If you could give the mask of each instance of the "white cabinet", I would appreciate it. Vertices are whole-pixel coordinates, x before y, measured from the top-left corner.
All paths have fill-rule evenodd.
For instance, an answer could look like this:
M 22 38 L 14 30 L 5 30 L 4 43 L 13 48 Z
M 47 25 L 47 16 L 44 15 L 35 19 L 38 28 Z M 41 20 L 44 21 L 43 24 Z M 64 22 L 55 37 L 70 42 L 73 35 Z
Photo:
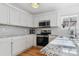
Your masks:
M 36 35 L 33 35 L 33 39 L 32 37 L 33 41 L 33 46 L 37 46 L 36 39 Z
M 31 35 L 27 35 L 25 36 L 20 36 L 7 38 L 0 38 L 0 48 L 1 46 L 0 51 L 0 56 L 12 56 L 10 55 L 14 56 L 17 55 L 21 53 L 27 49 L 32 47 L 34 43 L 33 39 L 34 41 L 33 37 L 35 37 Z
M 33 46 L 36 46 L 36 35 L 32 34 L 31 35 L 27 35 L 27 37 L 28 43 L 27 41 L 28 45 L 28 49 L 29 48 Z
M 0 5 L 0 24 L 9 24 L 9 7 L 5 5 L 1 4 Z
M 29 47 L 26 47 L 31 43 L 27 44 L 27 37 L 25 36 L 20 36 L 18 37 L 13 37 L 12 43 L 13 41 L 12 48 L 12 55 L 17 55 L 22 52 Z
M 57 26 L 57 15 L 55 14 L 56 15 L 51 15 L 50 18 L 50 26 Z
M 29 24 L 30 24 L 29 21 L 31 19 L 27 18 L 29 17 L 26 13 L 20 12 L 20 18 L 19 16 L 20 20 L 19 23 L 20 21 L 20 26 L 24 26 L 27 27 L 25 26 L 29 27 L 28 23 Z
M 33 25 L 32 15 L 28 13 L 26 13 L 20 12 L 20 25 L 23 26 L 32 27 Z
M 29 48 L 33 46 L 33 35 L 27 35 L 27 38 L 28 42 L 27 40 L 28 45 L 28 49 Z
M 26 12 L 23 11 L 17 8 L 15 8 L 11 6 L 8 5 L 8 6 L 5 4 L 0 4 L 0 24 L 5 24 L 12 25 L 21 26 L 32 27 L 33 26 L 33 22 L 32 15 L 30 13 Z
M 11 56 L 11 39 L 9 38 L 0 38 L 0 56 Z
M 36 15 L 33 17 L 34 21 L 33 23 L 34 27 L 38 27 L 39 26 L 39 22 L 42 21 L 49 20 L 50 22 L 50 26 L 57 26 L 57 17 L 58 17 L 56 12 L 54 13 L 50 12 L 52 13 L 48 13 L 40 14 Z
M 24 13 L 20 12 L 20 21 L 19 21 L 21 26 L 27 26 L 27 22 L 26 15 Z
M 29 27 L 33 26 L 32 17 L 32 15 L 26 12 L 22 12 L 16 9 L 12 8 L 10 8 L 10 23 L 11 25 L 15 25 L 22 26 Z
M 36 46 L 36 35 L 32 34 L 31 35 L 27 35 L 28 39 L 28 41 L 29 47 Z M 29 45 L 29 43 L 30 43 L 30 44 Z
M 0 48 L 1 46 L 0 51 L 0 56 L 8 56 L 13 55 L 13 56 L 17 55 L 21 53 L 25 50 L 32 47 L 32 46 L 36 46 L 36 35 L 27 35 L 25 36 L 20 36 L 16 37 L 4 38 L 0 38 Z
M 39 20 L 38 16 L 34 16 L 33 21 L 34 19 L 33 23 L 33 27 L 38 27 L 39 25 L 40 18 Z
M 33 22 L 32 15 L 31 14 L 27 14 L 27 19 L 26 17 L 27 21 L 27 26 L 29 27 L 33 27 Z
M 20 18 L 19 18 L 21 14 L 20 14 L 18 10 L 15 9 L 10 7 L 10 24 L 13 25 L 20 25 Z

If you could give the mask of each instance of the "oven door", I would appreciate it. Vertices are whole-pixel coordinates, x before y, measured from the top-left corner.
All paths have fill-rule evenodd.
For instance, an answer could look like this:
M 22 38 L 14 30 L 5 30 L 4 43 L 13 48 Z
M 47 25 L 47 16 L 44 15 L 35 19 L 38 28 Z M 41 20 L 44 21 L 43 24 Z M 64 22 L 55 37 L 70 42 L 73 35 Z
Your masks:
M 37 37 L 37 46 L 46 46 L 48 43 L 48 37 Z

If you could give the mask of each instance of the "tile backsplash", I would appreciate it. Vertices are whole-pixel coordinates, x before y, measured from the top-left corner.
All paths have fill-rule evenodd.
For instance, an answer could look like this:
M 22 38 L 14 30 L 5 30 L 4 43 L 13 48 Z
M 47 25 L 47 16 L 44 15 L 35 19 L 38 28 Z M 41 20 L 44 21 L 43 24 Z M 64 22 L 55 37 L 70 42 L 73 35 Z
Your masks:
M 18 27 L 14 26 L 8 26 L 0 25 L 0 36 L 7 35 L 22 35 L 30 33 L 29 32 L 29 28 Z

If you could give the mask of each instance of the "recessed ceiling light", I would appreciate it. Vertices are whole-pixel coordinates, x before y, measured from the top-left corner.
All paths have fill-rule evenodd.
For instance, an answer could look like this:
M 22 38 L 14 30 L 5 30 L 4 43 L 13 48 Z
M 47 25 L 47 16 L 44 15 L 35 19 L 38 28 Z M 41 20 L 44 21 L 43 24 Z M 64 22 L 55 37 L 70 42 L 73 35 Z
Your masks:
M 32 7 L 35 8 L 37 8 L 41 5 L 38 3 L 32 3 Z

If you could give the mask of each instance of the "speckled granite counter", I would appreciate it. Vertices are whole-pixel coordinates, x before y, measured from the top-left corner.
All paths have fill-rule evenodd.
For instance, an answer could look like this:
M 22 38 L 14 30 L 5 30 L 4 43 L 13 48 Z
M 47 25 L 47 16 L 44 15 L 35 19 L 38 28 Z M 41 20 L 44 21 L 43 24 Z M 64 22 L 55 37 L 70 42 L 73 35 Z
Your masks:
M 13 37 L 22 36 L 26 36 L 28 34 L 24 34 L 20 35 L 1 35 L 0 38 L 6 38 Z

